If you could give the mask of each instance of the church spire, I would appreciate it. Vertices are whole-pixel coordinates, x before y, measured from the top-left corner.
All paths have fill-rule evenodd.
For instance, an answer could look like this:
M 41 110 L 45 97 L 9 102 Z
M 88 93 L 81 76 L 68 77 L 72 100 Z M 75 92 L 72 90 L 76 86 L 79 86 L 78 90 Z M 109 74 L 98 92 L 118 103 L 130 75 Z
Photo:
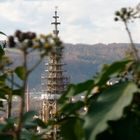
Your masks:
M 53 16 L 54 20 L 55 21 L 50 24 L 54 24 L 55 28 L 53 31 L 54 34 L 57 38 L 59 33 L 58 26 L 60 23 L 61 22 L 58 22 L 59 15 L 58 17 L 57 13 L 58 7 L 55 7 L 55 15 Z
M 44 96 L 42 107 L 42 120 L 46 122 L 54 116 L 57 111 L 58 107 L 57 109 L 58 104 L 57 101 L 60 96 L 66 91 L 67 86 L 69 82 L 69 78 L 65 73 L 64 67 L 65 63 L 63 61 L 63 47 L 61 46 L 56 46 L 56 52 L 50 53 L 48 57 L 48 61 L 46 62 L 45 63 L 45 69 L 44 73 L 42 77 L 42 89 Z M 58 24 L 61 24 L 58 21 L 59 16 L 57 14 L 57 9 L 55 9 L 55 15 L 53 16 L 54 20 L 55 21 L 50 24 L 54 24 L 54 28 L 53 32 L 56 38 L 57 37 L 58 37 L 59 32 L 58 28 Z M 58 52 L 60 53 L 57 53 Z

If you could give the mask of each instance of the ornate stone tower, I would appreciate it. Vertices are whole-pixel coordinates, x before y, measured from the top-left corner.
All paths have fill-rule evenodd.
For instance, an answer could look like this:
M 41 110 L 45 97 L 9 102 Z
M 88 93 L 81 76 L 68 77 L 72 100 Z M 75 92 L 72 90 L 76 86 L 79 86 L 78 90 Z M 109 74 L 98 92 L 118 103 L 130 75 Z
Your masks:
M 56 114 L 57 110 L 57 101 L 60 96 L 66 89 L 67 85 L 69 82 L 69 78 L 65 76 L 65 70 L 64 72 L 63 67 L 65 65 L 63 62 L 63 47 L 61 46 L 56 46 L 56 51 L 50 54 L 49 59 L 48 57 L 48 62 L 49 63 L 45 62 L 45 71 L 41 78 L 42 80 L 42 90 L 44 94 L 43 101 L 42 110 L 42 114 L 41 116 L 42 120 L 46 122 Z M 57 9 L 55 9 L 55 15 L 53 16 L 54 20 L 55 21 L 50 24 L 52 24 L 56 27 L 55 28 L 53 32 L 54 36 L 57 38 L 59 33 L 58 26 L 61 23 L 57 21 L 59 17 L 57 14 Z

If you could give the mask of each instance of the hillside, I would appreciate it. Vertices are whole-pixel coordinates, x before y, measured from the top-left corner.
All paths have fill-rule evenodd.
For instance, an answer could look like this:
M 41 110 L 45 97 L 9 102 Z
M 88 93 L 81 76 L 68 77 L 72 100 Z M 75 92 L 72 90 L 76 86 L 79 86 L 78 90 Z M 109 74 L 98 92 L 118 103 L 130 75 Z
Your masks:
M 66 64 L 65 68 L 67 71 L 67 75 L 70 76 L 71 80 L 72 83 L 76 83 L 80 81 L 80 82 L 85 80 L 91 77 L 97 72 L 99 71 L 102 65 L 102 64 L 109 63 L 110 63 L 116 60 L 123 58 L 125 50 L 128 48 L 128 44 L 124 43 L 117 43 L 107 44 L 103 44 L 99 43 L 101 44 L 88 45 L 84 44 L 64 44 L 65 48 L 64 53 L 64 60 L 67 65 Z M 29 83 L 30 89 L 34 88 L 36 89 L 40 89 L 41 81 L 41 75 L 43 72 L 45 68 L 44 67 L 44 62 L 39 65 L 39 66 L 30 76 Z M 21 55 L 18 53 L 20 52 L 8 50 L 7 53 L 16 64 L 21 64 L 22 60 Z M 35 53 L 29 57 L 29 66 L 37 61 L 38 58 L 37 57 L 36 53 Z M 140 44 L 136 44 L 137 48 L 140 48 Z

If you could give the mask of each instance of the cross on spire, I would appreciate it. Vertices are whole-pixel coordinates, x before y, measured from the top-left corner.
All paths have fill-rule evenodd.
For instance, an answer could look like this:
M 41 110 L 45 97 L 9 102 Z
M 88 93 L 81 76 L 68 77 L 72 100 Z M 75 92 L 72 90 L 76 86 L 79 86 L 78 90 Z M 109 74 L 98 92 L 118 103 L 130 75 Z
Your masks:
M 57 20 L 59 17 L 57 14 L 58 7 L 56 5 L 55 10 L 55 15 L 53 17 L 55 21 L 50 24 L 54 24 L 55 28 L 55 30 L 53 30 L 53 32 L 56 37 L 58 37 L 59 32 L 58 27 L 58 25 L 61 23 L 57 21 L 59 20 Z

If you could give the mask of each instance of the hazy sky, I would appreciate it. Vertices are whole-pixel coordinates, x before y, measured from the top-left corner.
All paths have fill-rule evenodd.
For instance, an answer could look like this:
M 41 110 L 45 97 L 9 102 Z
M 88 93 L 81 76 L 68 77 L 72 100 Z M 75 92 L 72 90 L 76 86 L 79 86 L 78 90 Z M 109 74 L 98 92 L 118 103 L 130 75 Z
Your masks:
M 140 1 L 138 0 L 0 0 L 0 30 L 4 32 L 9 35 L 13 33 L 16 29 L 20 29 L 24 31 L 29 31 L 27 30 L 34 31 L 40 33 L 47 34 L 52 32 L 53 27 L 50 23 L 53 21 L 52 17 L 54 13 L 54 7 L 57 6 L 59 7 L 58 10 L 60 17 L 61 24 L 59 28 L 60 30 L 60 36 L 63 41 L 69 43 L 84 43 L 89 44 L 102 43 L 125 42 L 129 42 L 128 37 L 126 33 L 122 22 L 114 22 L 114 12 L 119 9 L 123 7 L 130 6 L 136 6 Z M 140 22 L 138 19 L 136 22 L 130 25 L 135 42 L 140 42 Z

